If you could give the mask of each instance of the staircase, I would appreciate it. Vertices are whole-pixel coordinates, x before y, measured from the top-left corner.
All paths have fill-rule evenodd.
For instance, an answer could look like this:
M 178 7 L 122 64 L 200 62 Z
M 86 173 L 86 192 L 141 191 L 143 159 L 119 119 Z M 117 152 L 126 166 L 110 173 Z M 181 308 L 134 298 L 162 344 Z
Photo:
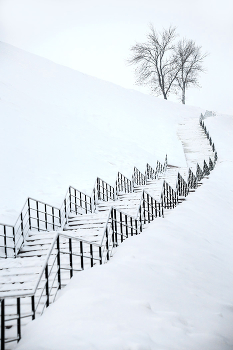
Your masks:
M 31 207 L 28 201 L 26 213 L 20 216 L 21 229 L 19 238 L 22 242 L 19 249 L 14 248 L 17 253 L 16 258 L 0 259 L 1 340 L 1 349 L 13 349 L 21 338 L 23 326 L 43 313 L 44 309 L 50 305 L 56 298 L 57 292 L 68 283 L 73 274 L 83 270 L 108 261 L 112 255 L 112 250 L 131 235 L 140 234 L 144 225 L 158 217 L 162 217 L 179 203 L 184 201 L 189 192 L 194 191 L 203 177 L 208 175 L 211 167 L 203 168 L 197 164 L 202 164 L 211 158 L 214 166 L 217 154 L 206 130 L 202 118 L 199 126 L 195 120 L 188 119 L 178 127 L 178 135 L 183 145 L 188 167 L 183 168 L 167 165 L 167 157 L 163 165 L 159 162 L 154 170 L 148 163 L 144 175 L 136 167 L 131 180 L 119 173 L 114 187 L 98 178 L 91 197 L 84 194 L 70 187 L 61 209 L 54 208 L 43 203 L 44 209 L 40 209 L 37 200 L 35 209 Z M 27 223 L 24 225 L 24 218 L 28 216 Z M 33 209 L 37 215 L 33 217 Z M 27 232 L 23 230 L 27 226 Z M 54 228 L 50 232 L 49 227 Z M 58 214 L 54 215 L 56 209 Z

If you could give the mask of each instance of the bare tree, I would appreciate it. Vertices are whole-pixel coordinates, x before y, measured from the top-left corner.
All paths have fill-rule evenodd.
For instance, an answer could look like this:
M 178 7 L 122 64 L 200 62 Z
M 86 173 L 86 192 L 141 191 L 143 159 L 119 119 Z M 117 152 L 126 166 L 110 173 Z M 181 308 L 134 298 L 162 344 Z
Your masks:
M 176 27 L 171 27 L 162 31 L 161 33 L 157 33 L 152 25 L 150 25 L 150 31 L 147 37 L 147 42 L 143 43 L 136 43 L 131 49 L 132 53 L 132 57 L 128 60 L 129 64 L 136 65 L 135 73 L 137 78 L 136 83 L 139 85 L 149 85 L 154 93 L 155 92 L 157 96 L 162 95 L 166 100 L 170 92 L 174 92 L 175 87 L 174 82 L 178 74 L 176 58 L 173 54 L 175 48 L 174 43 L 176 36 Z
M 201 54 L 201 46 L 196 46 L 195 42 L 191 40 L 183 39 L 176 44 L 174 51 L 174 58 L 175 64 L 178 69 L 178 73 L 175 80 L 182 93 L 181 100 L 184 105 L 185 101 L 186 92 L 187 88 L 192 87 L 190 86 L 200 87 L 198 81 L 198 77 L 200 72 L 204 72 L 203 63 L 204 58 L 207 56 L 207 53 Z

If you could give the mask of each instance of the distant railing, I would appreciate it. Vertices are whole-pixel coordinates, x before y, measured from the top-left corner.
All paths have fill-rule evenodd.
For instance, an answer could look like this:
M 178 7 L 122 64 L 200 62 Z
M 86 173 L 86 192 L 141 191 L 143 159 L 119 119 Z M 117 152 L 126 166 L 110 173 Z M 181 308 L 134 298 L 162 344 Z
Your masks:
M 0 258 L 14 257 L 15 255 L 15 237 L 14 226 L 2 224 L 0 222 Z
M 116 189 L 112 186 L 103 180 L 98 177 L 97 177 L 95 185 L 93 191 L 93 202 L 96 204 L 100 200 L 104 201 L 115 200 L 117 199 Z
M 133 183 L 135 183 L 137 185 L 146 185 L 146 176 L 142 173 L 135 167 L 134 166 L 134 170 L 132 179 Z
M 149 223 L 158 217 L 164 217 L 164 212 L 162 203 L 161 203 L 157 201 L 148 193 L 144 190 L 143 190 L 138 210 L 136 217 L 138 218 L 141 226 L 141 229 L 143 224 Z
M 185 180 L 183 178 L 180 174 L 181 173 L 178 173 L 177 180 L 176 189 L 178 196 L 181 196 L 186 197 L 188 195 L 189 191 L 189 187 Z
M 117 194 L 121 192 L 128 193 L 133 192 L 133 186 L 132 181 L 119 172 L 118 172 L 117 176 L 116 185 L 116 192 Z
M 194 174 L 190 168 L 189 167 L 188 180 L 188 188 L 191 189 L 196 189 L 198 185 L 197 181 L 197 177 Z
M 161 198 L 162 206 L 167 209 L 171 209 L 175 208 L 178 203 L 178 193 L 165 181 L 164 180 L 162 189 Z
M 147 179 L 155 180 L 157 177 L 157 173 L 155 169 L 153 169 L 147 162 L 146 169 L 146 175 Z

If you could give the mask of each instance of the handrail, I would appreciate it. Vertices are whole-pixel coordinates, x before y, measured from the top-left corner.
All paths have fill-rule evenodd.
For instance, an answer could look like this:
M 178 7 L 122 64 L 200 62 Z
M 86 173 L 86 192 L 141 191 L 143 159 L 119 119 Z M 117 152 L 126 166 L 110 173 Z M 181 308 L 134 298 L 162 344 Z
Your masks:
M 118 172 L 116 181 L 115 185 L 116 191 L 117 196 L 120 192 L 123 192 L 128 193 L 133 192 L 133 185 L 132 181 L 122 174 L 123 173 Z

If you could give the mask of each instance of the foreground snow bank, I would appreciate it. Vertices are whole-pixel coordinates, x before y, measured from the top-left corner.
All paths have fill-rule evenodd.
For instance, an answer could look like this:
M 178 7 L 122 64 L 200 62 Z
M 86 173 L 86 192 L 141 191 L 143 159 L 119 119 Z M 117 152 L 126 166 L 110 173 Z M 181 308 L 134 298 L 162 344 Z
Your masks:
M 158 158 L 162 163 L 167 152 L 169 164 L 186 165 L 181 145 L 176 135 L 176 127 L 182 116 L 197 117 L 201 114 L 201 109 L 188 107 L 166 101 L 131 90 L 91 77 L 15 48 L 6 44 L 0 43 L 0 112 L 1 130 L 0 147 L 3 151 L 0 155 L 1 172 L 0 177 L 0 222 L 14 224 L 27 197 L 32 197 L 60 208 L 69 184 L 90 195 L 97 175 L 113 185 L 118 171 L 122 172 L 125 176 L 131 177 L 135 165 L 144 173 L 147 161 L 154 167 Z
M 157 219 L 139 236 L 127 239 L 116 251 L 113 258 L 109 263 L 78 274 L 61 293 L 57 302 L 48 309 L 42 317 L 28 325 L 17 350 L 56 350 L 73 349 L 124 350 L 200 350 L 228 350 L 233 348 L 232 326 L 233 322 L 233 275 L 232 271 L 233 261 L 232 247 L 233 243 L 232 191 L 233 156 L 232 152 L 233 142 L 230 133 L 224 133 L 228 129 L 233 129 L 233 117 L 212 117 L 205 122 L 210 130 L 219 153 L 219 162 L 209 178 L 203 181 L 203 185 L 182 204 L 168 214 L 165 219 Z

